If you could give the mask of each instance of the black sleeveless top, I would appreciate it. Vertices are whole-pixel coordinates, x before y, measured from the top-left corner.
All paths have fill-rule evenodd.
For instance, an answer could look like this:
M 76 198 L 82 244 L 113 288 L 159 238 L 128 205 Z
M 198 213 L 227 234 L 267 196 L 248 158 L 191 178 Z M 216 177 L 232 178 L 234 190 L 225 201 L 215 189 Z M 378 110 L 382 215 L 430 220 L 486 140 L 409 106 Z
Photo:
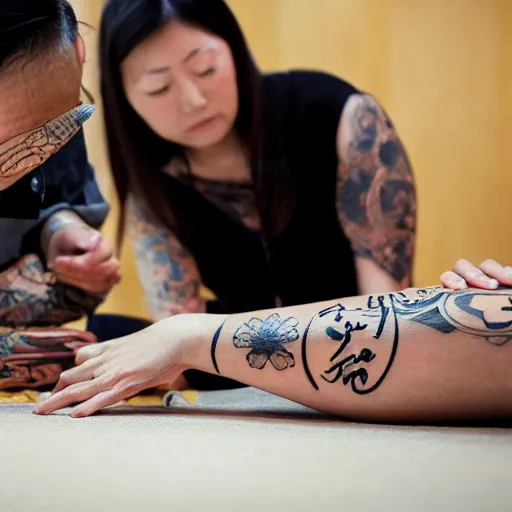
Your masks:
M 179 223 L 188 226 L 179 238 L 195 258 L 203 283 L 219 298 L 211 312 L 234 313 L 270 308 L 277 305 L 290 306 L 357 295 L 357 282 L 351 246 L 339 223 L 336 209 L 337 157 L 336 136 L 341 114 L 348 97 L 358 91 L 349 84 L 333 76 L 307 70 L 264 75 L 263 83 L 264 132 L 278 138 L 278 158 L 286 165 L 293 176 L 296 189 L 296 201 L 294 211 L 286 228 L 276 238 L 267 240 L 235 220 L 189 185 L 167 175 L 165 180 L 173 180 L 167 195 Z

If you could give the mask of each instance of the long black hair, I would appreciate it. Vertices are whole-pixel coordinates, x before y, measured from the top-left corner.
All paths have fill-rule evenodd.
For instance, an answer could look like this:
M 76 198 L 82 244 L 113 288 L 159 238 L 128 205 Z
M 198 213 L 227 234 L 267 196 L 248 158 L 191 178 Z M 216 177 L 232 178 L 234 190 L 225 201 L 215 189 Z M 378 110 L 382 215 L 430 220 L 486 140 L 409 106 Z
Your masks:
M 261 74 L 251 54 L 242 31 L 233 13 L 223 0 L 108 0 L 103 12 L 100 33 L 100 65 L 102 98 L 105 105 L 104 116 L 110 162 L 121 212 L 117 241 L 119 248 L 124 234 L 126 200 L 129 194 L 135 194 L 143 201 L 153 217 L 179 237 L 184 226 L 179 225 L 166 196 L 161 168 L 173 158 L 184 155 L 184 148 L 161 138 L 155 134 L 130 105 L 124 92 L 120 67 L 123 60 L 133 49 L 166 23 L 172 20 L 179 20 L 201 28 L 222 38 L 230 48 L 236 69 L 239 100 L 239 107 L 235 128 L 243 144 L 249 149 L 256 200 L 264 226 L 269 236 L 279 228 L 279 221 L 286 222 L 286 214 L 276 215 L 276 206 L 285 204 L 278 198 L 277 187 L 272 185 L 272 176 L 268 176 L 268 166 L 263 165 L 263 140 L 261 96 Z M 172 186 L 167 179 L 165 186 Z

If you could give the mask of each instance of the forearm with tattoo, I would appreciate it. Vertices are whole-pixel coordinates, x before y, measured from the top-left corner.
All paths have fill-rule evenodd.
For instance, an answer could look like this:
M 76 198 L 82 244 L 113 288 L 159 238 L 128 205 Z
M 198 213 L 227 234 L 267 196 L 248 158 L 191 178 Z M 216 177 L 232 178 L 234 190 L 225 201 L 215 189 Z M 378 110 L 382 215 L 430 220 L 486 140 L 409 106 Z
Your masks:
M 407 417 L 409 407 L 421 415 L 431 407 L 442 409 L 451 404 L 467 412 L 483 399 L 482 411 L 500 411 L 499 399 L 502 393 L 512 392 L 512 378 L 507 378 L 512 358 L 512 293 L 510 289 L 494 291 L 473 290 L 451 291 L 442 288 L 408 289 L 404 292 L 350 298 L 335 302 L 286 308 L 256 314 L 228 316 L 210 339 L 210 367 L 220 374 L 318 408 L 339 414 L 357 410 L 385 416 L 389 411 L 379 408 L 400 404 L 398 416 Z M 361 398 L 372 395 L 376 402 Z
M 357 256 L 372 259 L 399 283 L 401 289 L 410 286 L 413 258 L 416 222 L 416 207 L 415 190 L 412 171 L 406 152 L 391 122 L 376 100 L 368 95 L 354 95 L 349 99 L 342 118 L 338 143 L 340 158 L 338 174 L 338 187 L 337 206 L 340 220 Z
M 204 302 L 200 297 L 201 279 L 194 260 L 190 254 L 174 236 L 165 229 L 157 227 L 143 207 L 132 202 L 128 206 L 130 233 L 134 249 L 140 281 L 144 291 L 148 307 L 155 320 L 163 319 L 173 315 L 177 306 L 192 312 L 202 312 L 205 308 Z
M 83 315 L 91 315 L 103 300 L 103 297 L 85 292 L 76 288 L 56 281 L 52 275 L 45 272 L 43 264 L 36 255 L 28 255 L 17 262 L 14 266 L 0 274 L 0 326 L 18 327 L 23 326 L 57 326 L 80 319 Z

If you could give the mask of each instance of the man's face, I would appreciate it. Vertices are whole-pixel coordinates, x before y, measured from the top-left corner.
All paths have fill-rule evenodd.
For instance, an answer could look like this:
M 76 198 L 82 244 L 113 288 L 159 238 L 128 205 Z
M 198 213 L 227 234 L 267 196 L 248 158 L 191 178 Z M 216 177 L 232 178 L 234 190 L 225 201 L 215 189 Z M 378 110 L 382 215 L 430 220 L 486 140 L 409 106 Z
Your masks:
M 84 123 L 94 112 L 94 105 L 80 105 L 75 108 L 40 126 L 18 136 L 12 138 L 0 145 L 0 191 L 6 190 L 24 176 L 44 163 L 49 157 L 55 153 L 75 135 Z
M 45 200 L 46 186 L 46 173 L 49 165 L 51 170 L 50 158 L 55 155 L 64 145 L 68 143 L 94 111 L 94 105 L 81 105 L 71 111 L 66 113 L 36 129 L 5 142 L 0 148 L 0 218 L 33 219 L 38 218 Z
M 71 45 L 68 50 L 62 51 L 57 48 L 40 57 L 29 60 L 22 58 L 0 72 L 0 157 L 0 192 L 5 190 L 39 167 L 73 137 L 93 111 L 94 107 L 80 105 L 80 92 L 82 72 L 82 62 L 77 47 Z

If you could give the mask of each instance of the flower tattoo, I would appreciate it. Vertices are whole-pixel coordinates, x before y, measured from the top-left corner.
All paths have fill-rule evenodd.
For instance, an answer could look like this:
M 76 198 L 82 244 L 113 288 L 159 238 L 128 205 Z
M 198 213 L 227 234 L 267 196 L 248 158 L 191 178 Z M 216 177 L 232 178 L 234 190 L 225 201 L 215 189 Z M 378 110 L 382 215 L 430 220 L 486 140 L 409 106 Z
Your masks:
M 247 357 L 250 367 L 257 369 L 263 369 L 269 360 L 276 370 L 281 371 L 295 366 L 295 360 L 293 354 L 284 348 L 283 344 L 293 342 L 299 338 L 299 333 L 297 327 L 299 322 L 296 318 L 290 317 L 284 320 L 277 314 L 273 314 L 264 320 L 257 318 L 253 318 L 238 328 L 234 335 L 233 341 L 236 348 L 252 348 Z

